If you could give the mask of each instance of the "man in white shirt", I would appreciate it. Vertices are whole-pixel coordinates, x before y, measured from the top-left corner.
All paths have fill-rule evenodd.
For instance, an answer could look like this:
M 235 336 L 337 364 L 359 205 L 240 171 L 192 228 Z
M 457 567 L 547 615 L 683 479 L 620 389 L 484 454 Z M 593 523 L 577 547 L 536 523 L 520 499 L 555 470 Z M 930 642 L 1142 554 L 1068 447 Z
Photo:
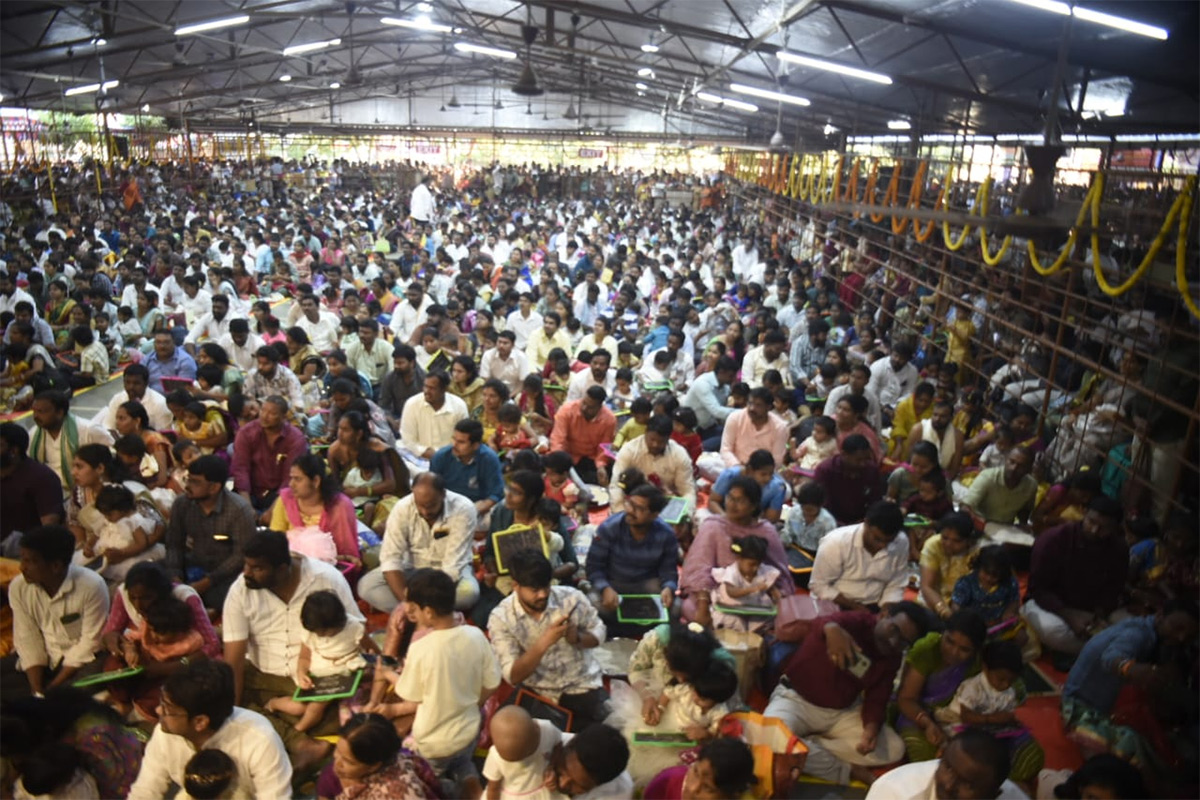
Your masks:
M 35 428 L 32 433 L 30 457 L 43 463 L 56 473 L 63 482 L 64 493 L 70 494 L 74 487 L 71 466 L 75 454 L 81 446 L 88 444 L 100 444 L 111 446 L 115 441 L 107 430 L 81 419 L 70 413 L 70 399 L 63 391 L 43 391 L 34 397 L 32 411 Z
M 615 389 L 615 375 L 616 371 L 610 368 L 612 354 L 603 349 L 593 351 L 589 369 L 579 371 L 573 374 L 568 385 L 566 401 L 581 400 L 592 386 L 600 386 L 605 389 L 606 394 L 611 395 Z
M 433 175 L 426 174 L 412 191 L 410 199 L 410 215 L 417 225 L 423 226 L 432 222 L 436 212 L 434 199 L 431 190 Z
M 186 322 L 189 327 L 206 314 L 211 312 L 212 299 L 210 294 L 204 289 L 204 285 L 196 275 L 187 275 L 183 280 L 183 285 L 185 297 L 179 304 L 179 309 L 184 313 Z M 136 304 L 130 307 L 137 309 Z
M 752 389 L 761 386 L 766 372 L 772 369 L 779 371 L 785 387 L 790 388 L 792 384 L 786 350 L 787 338 L 781 330 L 771 330 L 765 336 L 762 345 L 753 348 L 746 354 L 742 369 L 742 378 Z
M 202 316 L 190 326 L 190 330 L 184 342 L 184 349 L 194 357 L 197 344 L 206 341 L 216 341 L 228 333 L 231 320 L 229 316 L 229 298 L 222 294 L 216 294 L 211 297 L 210 312 Z
M 623 511 L 625 495 L 619 478 L 628 468 L 637 468 L 653 483 L 659 486 L 670 496 L 682 497 L 690 501 L 692 509 L 696 508 L 696 492 L 693 463 L 686 449 L 670 438 L 674 424 L 670 417 L 662 414 L 650 417 L 644 434 L 625 444 L 618 452 L 614 467 L 611 472 L 610 499 L 611 508 Z
M 242 575 L 235 579 L 228 592 L 223 609 L 224 660 L 234 669 L 234 702 L 265 707 L 272 698 L 293 695 L 301 644 L 306 632 L 301 622 L 301 611 L 308 596 L 319 591 L 328 591 L 337 596 L 345 610 L 347 621 L 363 625 L 365 621 L 342 574 L 332 565 L 289 550 L 287 535 L 277 531 L 259 531 L 249 538 L 243 548 L 244 566 Z M 332 748 L 328 743 L 313 740 L 272 714 L 269 720 L 285 743 L 294 765 L 298 770 L 326 757 Z M 314 736 L 329 735 L 337 730 L 337 715 L 327 713 L 322 721 L 308 731 Z
M 451 443 L 454 425 L 469 416 L 468 408 L 462 399 L 448 392 L 449 378 L 445 372 L 436 371 L 425 376 L 422 395 L 412 397 L 407 400 L 401 413 L 400 446 L 420 459 L 430 459 L 438 449 Z
M 29 293 L 17 287 L 12 276 L 5 270 L 0 270 L 0 313 L 9 312 L 15 313 L 16 304 L 23 301 L 30 303 L 34 310 L 34 317 L 38 316 L 37 304 Z
M 881 606 L 901 601 L 909 578 L 908 564 L 909 542 L 903 531 L 904 513 L 897 504 L 883 499 L 868 508 L 863 522 L 835 529 L 822 538 L 810 578 L 810 592 L 821 600 L 833 602 L 842 610 L 878 610 Z
M 410 341 L 414 334 L 427 320 L 429 307 L 434 304 L 433 299 L 426 295 L 422 286 L 415 280 L 405 288 L 405 300 L 395 306 L 389 326 L 394 334 L 394 342 L 401 343 L 406 343 Z
M 91 421 L 92 425 L 111 432 L 116 430 L 116 412 L 121 405 L 129 401 L 139 402 L 146 409 L 152 427 L 156 430 L 164 430 L 170 428 L 173 421 L 173 417 L 162 394 L 148 388 L 149 374 L 147 367 L 140 364 L 130 364 L 125 370 L 122 376 L 124 391 L 117 393 L 109 402 Z
M 662 349 L 672 357 L 667 376 L 672 383 L 676 392 L 686 392 L 694 379 L 695 367 L 693 357 L 686 352 L 685 347 L 686 337 L 682 330 L 672 330 L 667 336 L 667 346 Z M 644 361 L 652 362 L 655 353 L 651 353 Z
M 138 775 L 128 796 L 131 800 L 157 800 L 170 794 L 172 784 L 184 791 L 187 764 L 194 756 L 206 750 L 221 751 L 234 762 L 235 776 L 228 789 L 229 796 L 268 798 L 290 798 L 293 770 L 285 746 L 267 718 L 256 712 L 234 706 L 234 675 L 229 665 L 219 661 L 203 660 L 185 664 L 165 681 L 159 705 L 160 719 L 147 744 Z
M 347 363 L 366 377 L 374 392 L 378 392 L 381 381 L 392 365 L 392 345 L 379 337 L 379 323 L 374 319 L 369 318 L 360 322 L 357 340 L 349 344 L 346 348 Z
M 217 339 L 217 343 L 225 350 L 232 363 L 245 373 L 249 373 L 257 367 L 256 352 L 264 343 L 261 337 L 251 331 L 247 319 L 237 318 L 229 321 L 228 331 Z
M 506 320 L 507 329 L 513 331 L 516 336 L 516 346 L 520 351 L 526 348 L 529 338 L 534 331 L 542 329 L 543 325 L 543 319 L 541 315 L 533 310 L 534 298 L 531 292 L 525 292 L 520 295 L 517 310 L 510 313 Z
M 998 800 L 1027 800 L 1028 795 L 1007 778 L 1010 768 L 1009 745 L 985 730 L 978 728 L 967 728 L 948 742 L 939 759 L 911 763 L 887 771 L 872 784 L 867 794 L 867 800 L 917 800 L 967 798 L 994 798 Z
M 13 644 L 18 657 L 17 668 L 25 673 L 30 692 L 39 697 L 50 690 L 100 670 L 101 662 L 94 657 L 100 646 L 99 639 L 109 611 L 109 597 L 104 579 L 96 571 L 72 565 L 76 537 L 66 527 L 54 525 L 36 528 L 23 534 L 20 543 L 21 574 L 14 578 L 8 591 L 13 617 Z
M 302 295 L 299 304 L 302 312 L 296 323 L 307 335 L 312 346 L 320 353 L 327 353 L 337 348 L 340 336 L 340 324 L 336 315 L 321 310 L 314 295 Z
M 904 342 L 899 342 L 893 348 L 891 355 L 887 358 L 880 358 L 870 366 L 871 378 L 866 388 L 876 395 L 889 420 L 898 402 L 912 392 L 920 378 L 918 371 L 910 362 L 913 350 Z
M 462 611 L 470 609 L 478 599 L 480 590 L 472 570 L 473 538 L 478 521 L 474 504 L 464 496 L 447 490 L 442 476 L 425 471 L 414 480 L 411 494 L 401 499 L 389 515 L 380 552 L 380 566 L 361 577 L 357 588 L 359 596 L 373 607 L 389 613 L 406 597 L 407 580 L 417 569 L 430 568 L 441 570 L 455 580 L 455 608 Z
M 172 267 L 172 273 L 163 280 L 159 288 L 160 304 L 164 310 L 170 313 L 175 311 L 176 307 L 187 298 L 183 285 L 183 281 L 187 273 L 187 267 L 183 264 L 177 264 Z
M 732 269 L 735 276 L 740 282 L 745 282 L 747 277 L 760 261 L 759 254 L 752 235 L 748 234 L 743 237 L 742 243 L 732 249 Z
M 481 360 L 479 374 L 483 380 L 498 379 L 508 387 L 511 395 L 515 396 L 521 391 L 524 378 L 531 372 L 529 361 L 524 352 L 515 349 L 516 333 L 510 330 L 498 333 L 496 347 L 485 351 Z

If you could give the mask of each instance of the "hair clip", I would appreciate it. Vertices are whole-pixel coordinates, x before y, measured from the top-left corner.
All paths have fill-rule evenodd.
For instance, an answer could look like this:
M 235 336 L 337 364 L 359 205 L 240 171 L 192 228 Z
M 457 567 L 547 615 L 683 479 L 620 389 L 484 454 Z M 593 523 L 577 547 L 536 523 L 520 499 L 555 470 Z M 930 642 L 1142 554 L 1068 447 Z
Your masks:
M 740 543 L 735 542 L 731 544 L 731 548 L 732 552 L 736 553 L 740 553 L 742 550 Z
M 687 624 L 687 628 L 690 632 L 698 634 L 704 632 L 704 627 L 700 623 L 696 622 L 691 622 Z

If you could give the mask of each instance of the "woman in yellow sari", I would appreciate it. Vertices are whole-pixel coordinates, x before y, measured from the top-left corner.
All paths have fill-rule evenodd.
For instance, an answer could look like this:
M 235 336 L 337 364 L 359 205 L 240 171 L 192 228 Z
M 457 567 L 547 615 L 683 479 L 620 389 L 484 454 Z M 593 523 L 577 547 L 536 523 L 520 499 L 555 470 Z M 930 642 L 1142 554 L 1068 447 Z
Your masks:
M 77 304 L 69 295 L 69 289 L 67 283 L 61 280 L 54 280 L 49 287 L 49 299 L 45 308 L 46 320 L 54 333 L 56 346 L 60 349 L 66 347 L 71 325 L 70 314 Z

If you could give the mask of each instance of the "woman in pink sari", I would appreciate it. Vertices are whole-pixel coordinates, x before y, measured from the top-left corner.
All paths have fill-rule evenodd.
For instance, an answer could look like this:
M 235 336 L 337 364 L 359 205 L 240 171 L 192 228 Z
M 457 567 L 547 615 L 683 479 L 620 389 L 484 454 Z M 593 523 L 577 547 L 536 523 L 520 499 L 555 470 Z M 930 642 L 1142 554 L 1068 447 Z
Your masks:
M 348 564 L 355 572 L 361 565 L 357 533 L 357 521 L 353 503 L 342 491 L 336 475 L 328 473 L 324 459 L 312 453 L 299 457 L 291 467 L 289 486 L 282 490 L 272 510 L 270 528 L 287 534 L 292 550 L 332 563 Z

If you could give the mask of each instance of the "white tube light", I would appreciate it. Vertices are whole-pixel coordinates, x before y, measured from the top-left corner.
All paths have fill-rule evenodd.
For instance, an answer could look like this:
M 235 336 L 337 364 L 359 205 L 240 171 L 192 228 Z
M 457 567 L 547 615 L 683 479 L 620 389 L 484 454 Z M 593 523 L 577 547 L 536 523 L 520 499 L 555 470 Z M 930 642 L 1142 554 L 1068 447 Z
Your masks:
M 1168 36 L 1168 31 L 1162 28 L 1150 25 L 1125 18 L 1075 6 L 1072 10 L 1076 18 L 1158 40 L 1166 40 Z
M 896 119 L 898 120 L 891 120 L 886 124 L 889 130 L 911 130 L 911 123 L 906 120 Z
M 745 94 L 770 100 L 802 106 L 810 106 L 811 102 L 805 98 L 773 91 L 738 83 L 731 83 L 729 88 L 733 91 L 741 94 Z
M 341 87 L 340 82 L 335 81 L 329 84 L 329 88 L 332 90 L 340 89 Z
M 241 15 L 232 17 L 213 20 L 206 22 L 191 24 L 177 27 L 174 33 L 177 36 L 182 36 L 230 27 L 246 24 L 251 18 L 247 15 Z
M 489 47 L 466 42 L 457 42 L 454 46 L 456 50 L 461 52 L 476 53 L 504 59 L 514 59 L 518 56 L 515 52 L 498 48 Z
M 780 50 L 775 56 L 780 60 L 878 83 L 888 85 L 892 84 L 893 80 L 888 76 L 884 74 L 861 69 L 822 59 L 796 54 Z
M 644 67 L 637 70 L 637 75 L 644 78 L 646 77 L 653 78 L 654 76 L 654 70 L 648 67 Z
M 116 87 L 120 84 L 118 80 L 107 81 L 102 84 L 98 83 L 73 87 L 65 90 L 64 95 L 69 97 L 101 91 L 107 91 Z
M 656 53 L 660 50 L 659 46 L 651 42 L 641 45 L 641 50 L 646 53 L 650 53 L 651 54 Z
M 279 77 L 280 82 L 284 82 L 284 83 L 292 81 L 292 76 L 289 74 L 284 74 Z
M 635 83 L 635 88 L 640 91 L 646 91 L 650 88 L 647 84 L 640 82 Z
M 390 17 L 384 17 L 380 19 L 381 24 L 400 27 L 404 27 L 419 30 L 441 33 L 448 33 L 452 30 L 451 26 L 433 22 L 428 16 L 420 16 L 413 20 Z
M 722 97 L 705 91 L 700 91 L 695 95 L 699 100 L 717 105 L 727 106 L 731 108 L 749 113 L 755 113 L 759 111 L 759 107 L 753 104 L 729 98 Z
M 283 51 L 283 56 L 291 56 L 319 50 L 329 47 L 335 47 L 340 45 L 342 41 L 339 37 L 331 40 L 288 46 Z
M 1010 0 L 1010 1 L 1063 16 L 1074 14 L 1075 18 L 1135 34 L 1165 41 L 1169 35 L 1166 29 L 1144 23 L 1078 6 L 1072 7 L 1058 0 Z
M 1070 15 L 1071 11 L 1070 7 L 1067 3 L 1056 0 L 1010 0 L 1014 2 L 1041 10 L 1065 16 Z
M 723 105 L 749 113 L 755 113 L 759 111 L 759 106 L 730 98 L 723 98 Z

